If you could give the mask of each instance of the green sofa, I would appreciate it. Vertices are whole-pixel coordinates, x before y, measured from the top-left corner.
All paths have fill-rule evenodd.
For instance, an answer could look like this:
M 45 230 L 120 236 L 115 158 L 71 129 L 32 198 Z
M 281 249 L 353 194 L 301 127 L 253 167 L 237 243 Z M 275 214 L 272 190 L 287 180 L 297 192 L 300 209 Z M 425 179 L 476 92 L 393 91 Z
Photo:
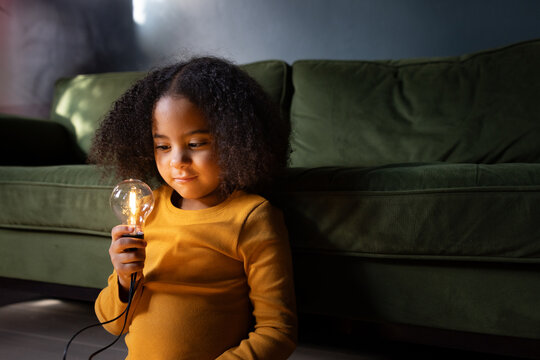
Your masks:
M 265 61 L 242 65 L 280 105 L 293 126 L 291 168 L 284 174 L 271 198 L 284 211 L 290 232 L 299 313 L 323 316 L 355 323 L 394 324 L 417 329 L 429 329 L 540 342 L 540 55 L 540 40 L 534 40 L 458 57 L 376 61 L 302 60 L 289 65 L 281 61 Z M 68 285 L 74 289 L 98 289 L 104 286 L 111 267 L 108 254 L 110 230 L 117 222 L 107 204 L 111 189 L 119 179 L 101 177 L 95 167 L 84 162 L 95 127 L 113 102 L 142 72 L 82 75 L 57 81 L 49 120 L 19 118 L 7 115 L 1 117 L 3 141 L 0 174 L 0 277 L 5 280 Z

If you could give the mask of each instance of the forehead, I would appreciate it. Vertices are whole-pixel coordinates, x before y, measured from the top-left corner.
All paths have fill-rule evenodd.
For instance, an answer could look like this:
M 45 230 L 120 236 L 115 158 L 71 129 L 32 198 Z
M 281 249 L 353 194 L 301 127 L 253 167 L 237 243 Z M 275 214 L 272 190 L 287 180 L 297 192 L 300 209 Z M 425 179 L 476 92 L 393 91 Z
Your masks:
M 195 130 L 208 130 L 208 125 L 203 113 L 190 101 L 184 97 L 176 97 L 166 96 L 159 99 L 153 111 L 153 121 L 152 127 L 154 132 L 165 133 L 179 133 L 191 132 Z

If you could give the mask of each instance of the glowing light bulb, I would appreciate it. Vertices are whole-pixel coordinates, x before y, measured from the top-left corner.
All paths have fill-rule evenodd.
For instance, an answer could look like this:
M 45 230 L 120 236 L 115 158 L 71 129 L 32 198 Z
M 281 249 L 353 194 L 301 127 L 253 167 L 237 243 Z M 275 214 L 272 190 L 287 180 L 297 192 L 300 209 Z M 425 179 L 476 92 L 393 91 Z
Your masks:
M 136 226 L 133 235 L 142 235 L 145 221 L 153 209 L 154 205 L 154 198 L 151 188 L 145 183 L 136 179 L 129 179 L 121 182 L 114 188 L 110 198 L 110 205 L 116 215 L 122 224 Z

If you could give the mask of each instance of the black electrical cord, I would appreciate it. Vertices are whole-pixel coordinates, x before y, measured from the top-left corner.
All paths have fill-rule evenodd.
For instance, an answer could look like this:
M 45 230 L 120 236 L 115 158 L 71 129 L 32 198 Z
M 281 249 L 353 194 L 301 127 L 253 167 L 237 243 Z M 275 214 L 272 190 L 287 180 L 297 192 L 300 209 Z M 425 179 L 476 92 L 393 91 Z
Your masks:
M 88 359 L 92 359 L 96 355 L 109 348 L 115 344 L 121 337 L 127 323 L 128 316 L 132 301 L 136 288 L 136 280 L 137 274 L 133 273 L 131 276 L 130 287 L 128 297 L 128 302 L 125 310 L 119 315 L 115 318 L 106 322 L 102 322 L 88 326 L 80 330 L 74 334 L 67 344 L 64 350 L 63 359 L 64 360 L 66 359 L 68 349 L 74 338 L 84 331 L 93 327 L 100 326 L 110 323 L 117 320 L 125 314 L 124 324 L 120 333 L 113 342 L 90 355 Z

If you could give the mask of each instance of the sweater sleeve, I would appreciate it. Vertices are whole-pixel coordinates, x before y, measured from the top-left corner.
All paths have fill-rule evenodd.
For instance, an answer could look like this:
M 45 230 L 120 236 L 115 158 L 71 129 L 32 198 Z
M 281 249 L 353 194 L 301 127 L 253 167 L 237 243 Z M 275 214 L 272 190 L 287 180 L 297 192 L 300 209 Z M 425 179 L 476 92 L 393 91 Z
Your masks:
M 120 315 L 127 307 L 128 303 L 121 301 L 119 293 L 119 287 L 117 274 L 114 270 L 108 279 L 108 286 L 101 291 L 95 303 L 95 312 L 100 322 L 105 322 L 113 319 Z M 114 335 L 119 335 L 124 324 L 125 318 L 125 314 L 117 320 L 103 326 L 108 332 Z M 133 297 L 126 324 L 123 333 L 127 333 L 133 316 L 134 310 L 142 292 L 138 287 Z
M 250 289 L 249 297 L 253 307 L 253 313 L 255 320 L 254 330 L 237 346 L 228 350 L 220 356 L 218 360 L 239 359 L 267 359 L 272 360 L 287 359 L 296 347 L 297 337 L 297 320 L 290 246 L 288 240 L 287 232 L 281 212 L 271 206 L 268 202 L 264 202 L 249 215 L 245 223 L 239 238 L 238 249 L 239 256 L 244 259 L 244 267 Z

